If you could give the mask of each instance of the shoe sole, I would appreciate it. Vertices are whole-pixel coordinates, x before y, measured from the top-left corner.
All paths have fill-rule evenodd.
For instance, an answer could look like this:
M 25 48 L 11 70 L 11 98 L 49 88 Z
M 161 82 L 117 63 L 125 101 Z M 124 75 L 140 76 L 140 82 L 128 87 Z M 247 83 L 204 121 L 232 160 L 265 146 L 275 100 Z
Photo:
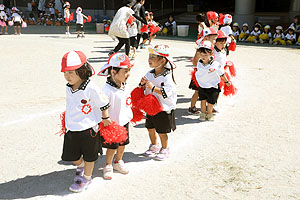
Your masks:
M 129 173 L 129 171 L 124 173 L 116 169 L 114 169 L 114 171 L 125 175 Z
M 69 190 L 75 193 L 79 193 L 82 192 L 87 189 L 90 184 L 89 182 L 82 190 L 78 190 L 77 192 L 77 190 L 73 190 L 73 189 L 69 187 Z
M 187 112 L 188 114 L 195 115 L 199 115 L 199 111 L 195 113 L 188 111 Z

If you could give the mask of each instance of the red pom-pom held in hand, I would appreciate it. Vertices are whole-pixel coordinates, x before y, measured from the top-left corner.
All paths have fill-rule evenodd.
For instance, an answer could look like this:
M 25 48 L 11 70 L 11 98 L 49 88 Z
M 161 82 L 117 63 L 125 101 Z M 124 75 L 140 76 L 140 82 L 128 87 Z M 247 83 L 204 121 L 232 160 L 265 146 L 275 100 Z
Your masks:
M 195 74 L 197 70 L 196 69 L 195 67 L 194 69 L 191 73 L 193 83 L 198 87 L 199 87 L 199 85 L 196 79 L 196 75 Z
M 133 23 L 134 19 L 134 17 L 133 16 L 129 16 L 128 21 L 127 19 L 127 24 L 131 25 Z
M 66 130 L 65 119 L 65 111 L 60 115 L 61 123 L 61 130 L 55 134 L 60 134 L 60 136 L 64 134 L 65 134 Z
M 138 108 L 145 111 L 147 114 L 153 116 L 157 114 L 162 111 L 162 108 L 160 104 L 155 96 L 151 94 L 148 94 L 138 102 Z
M 74 17 L 74 13 L 71 13 L 69 19 L 71 21 L 73 21 Z
M 224 90 L 223 94 L 226 96 L 228 96 L 232 95 L 232 96 L 236 94 L 237 90 L 238 89 L 234 87 L 232 83 L 231 84 L 229 87 L 226 85 L 224 85 Z
M 66 17 L 65 19 L 65 23 L 68 23 L 69 22 L 69 18 Z
M 88 16 L 87 22 L 91 22 L 92 19 L 91 16 Z
M 228 50 L 233 51 L 237 50 L 236 49 L 236 44 L 233 40 L 228 47 Z
M 113 120 L 112 123 L 108 126 L 104 127 L 103 122 L 101 122 L 99 126 L 100 134 L 104 139 L 106 141 L 103 143 L 110 143 L 108 144 L 117 143 L 121 143 L 126 141 L 128 137 L 127 133 L 128 133 L 127 129 L 125 127 L 121 126 L 115 122 Z
M 230 74 L 232 77 L 236 77 L 236 70 L 234 65 L 232 61 L 227 61 L 226 64 L 226 66 L 228 66 Z
M 148 26 L 147 25 L 143 25 L 143 27 L 139 30 L 142 32 L 147 32 L 148 30 Z
M 136 87 L 131 93 L 131 101 L 133 106 L 137 106 L 138 105 L 138 101 L 142 99 L 144 97 L 145 97 L 144 93 L 144 89 L 140 88 L 141 87 Z
M 133 106 L 131 107 L 133 114 L 133 119 L 132 117 L 131 122 L 136 124 L 136 123 L 140 121 L 144 118 L 144 114 L 140 109 L 135 106 Z

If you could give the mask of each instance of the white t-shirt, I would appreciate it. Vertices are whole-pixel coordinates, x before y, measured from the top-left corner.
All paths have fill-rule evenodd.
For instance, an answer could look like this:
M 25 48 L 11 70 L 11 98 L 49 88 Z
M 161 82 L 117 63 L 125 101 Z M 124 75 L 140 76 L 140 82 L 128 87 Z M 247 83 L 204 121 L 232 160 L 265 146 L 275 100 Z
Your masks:
M 296 34 L 290 35 L 288 32 L 285 37 L 287 40 L 296 40 Z
M 137 31 L 137 26 L 136 22 L 133 22 L 132 25 L 128 25 L 128 29 L 129 37 L 133 37 L 137 36 L 138 30 Z
M 83 24 L 83 15 L 81 13 L 77 13 L 76 18 L 76 24 Z
M 275 40 L 275 38 L 279 38 L 284 39 L 285 37 L 283 33 L 279 34 L 275 33 L 273 37 Z
M 220 30 L 224 32 L 225 35 L 229 36 L 233 34 L 231 27 L 228 25 L 221 27 L 221 29 Z M 228 37 L 227 40 L 227 44 L 230 44 L 231 42 L 231 38 Z
M 206 29 L 206 26 L 204 22 L 201 22 L 198 26 L 198 34 L 201 34 L 203 30 L 205 27 Z M 203 28 L 203 27 L 204 27 L 204 28 Z
M 163 111 L 170 111 L 176 108 L 177 96 L 177 92 L 175 83 L 173 82 L 171 70 L 167 69 L 161 74 L 155 76 L 154 69 L 146 73 L 146 77 L 153 85 L 157 87 L 162 88 L 162 95 L 159 94 L 155 92 L 152 92 L 150 89 L 146 88 L 145 93 L 145 95 L 149 94 L 153 94 L 158 100 L 160 104 L 163 108 Z
M 221 51 L 217 50 L 215 46 L 214 52 L 215 60 L 216 61 L 221 64 L 222 68 L 223 67 L 226 65 L 227 55 L 226 57 L 226 52 L 225 50 Z
M 50 9 L 49 7 L 50 14 L 53 15 L 55 14 L 55 10 L 52 6 Z
M 237 32 L 233 32 L 232 34 L 234 37 L 238 37 L 240 33 L 238 32 L 240 31 L 235 31 Z
M 242 29 L 241 33 L 249 34 L 251 32 L 249 30 L 243 31 Z
M 5 12 L 4 11 L 0 11 L 0 19 L 5 20 L 3 21 L 7 21 L 7 16 Z
M 125 85 L 124 89 L 117 88 L 119 87 L 113 82 L 109 80 L 108 80 L 102 91 L 108 98 L 111 106 L 108 110 L 110 119 L 120 125 L 123 126 L 130 122 L 133 117 L 133 114 L 131 108 L 131 98 L 129 89 Z
M 17 13 L 16 12 L 12 14 L 12 18 L 14 18 L 14 22 L 21 22 L 21 16 Z
M 256 31 L 253 30 L 251 33 L 252 36 L 257 36 L 261 34 L 261 31 L 260 30 L 256 32 Z
M 92 127 L 97 131 L 98 124 L 101 120 L 102 114 L 101 110 L 105 110 L 109 107 L 109 103 L 108 99 L 104 93 L 100 91 L 96 84 L 88 80 L 82 83 L 78 90 L 73 91 L 69 84 L 67 84 L 66 89 L 66 115 L 65 119 L 66 125 L 67 130 L 76 131 L 82 131 L 88 129 Z
M 70 17 L 70 13 L 69 9 L 65 8 L 64 11 L 64 18 L 69 18 Z
M 196 78 L 197 81 L 200 87 L 205 88 L 218 88 L 218 84 L 220 83 L 220 76 L 224 74 L 224 67 L 222 67 L 220 63 L 216 61 L 215 61 L 211 64 L 204 65 L 200 62 L 198 62 L 197 66 L 197 70 L 195 74 Z
M 127 30 L 127 24 L 126 24 L 130 16 L 134 14 L 134 12 L 131 8 L 124 6 L 118 10 L 111 24 L 108 35 L 123 38 L 129 38 L 129 34 Z

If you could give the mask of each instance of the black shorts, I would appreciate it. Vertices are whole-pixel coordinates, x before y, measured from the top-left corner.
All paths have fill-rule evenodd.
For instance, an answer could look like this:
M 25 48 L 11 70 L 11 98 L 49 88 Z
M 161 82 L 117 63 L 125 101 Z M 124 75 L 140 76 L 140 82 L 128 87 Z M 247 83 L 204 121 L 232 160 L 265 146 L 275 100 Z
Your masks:
M 147 115 L 146 118 L 145 128 L 150 129 L 156 128 L 155 129 L 158 134 L 163 133 L 170 133 L 170 132 L 175 130 L 176 129 L 176 125 L 175 118 L 174 110 L 172 110 L 171 113 L 168 114 L 167 112 L 163 111 L 154 116 Z
M 149 39 L 149 34 L 147 33 L 142 33 L 142 37 L 144 41 L 145 40 Z
M 14 26 L 21 26 L 21 22 L 16 22 L 18 21 L 14 22 Z
M 76 24 L 76 31 L 84 31 L 84 27 L 83 24 Z
M 198 87 L 196 85 L 192 79 L 189 85 L 189 89 L 195 90 L 198 91 Z
M 218 97 L 220 92 L 219 85 L 217 90 L 217 88 L 203 88 L 199 87 L 198 92 L 200 102 L 202 100 L 207 100 L 208 103 L 213 104 L 217 103 Z
M 136 37 L 130 37 L 130 46 L 138 48 L 136 47 L 138 47 L 137 42 L 137 41 Z
M 70 21 L 66 22 L 65 23 L 66 26 L 70 26 Z
M 102 147 L 110 149 L 116 149 L 120 146 L 124 146 L 128 144 L 129 144 L 129 123 L 127 123 L 127 124 L 123 126 L 126 128 L 127 128 L 128 134 L 127 132 L 128 137 L 126 141 L 122 143 L 114 143 L 110 144 L 108 143 L 104 143 L 104 141 L 105 141 L 103 137 L 101 135 L 101 139 Z
M 82 131 L 69 131 L 65 133 L 64 138 L 63 153 L 61 157 L 63 161 L 75 161 L 79 160 L 82 156 L 85 161 L 90 162 L 96 161 L 98 158 L 98 154 L 100 147 L 100 135 L 99 133 L 95 133 L 93 129 L 92 128 Z

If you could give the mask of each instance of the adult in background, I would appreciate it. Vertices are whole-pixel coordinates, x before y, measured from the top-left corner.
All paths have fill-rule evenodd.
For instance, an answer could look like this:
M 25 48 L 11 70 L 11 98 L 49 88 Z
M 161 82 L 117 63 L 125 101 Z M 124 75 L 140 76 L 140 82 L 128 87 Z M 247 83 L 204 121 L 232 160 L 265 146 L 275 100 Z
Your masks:
M 147 21 L 146 19 L 145 12 L 145 8 L 144 6 L 145 0 L 137 0 L 137 4 L 133 7 L 133 9 L 136 15 L 140 17 L 145 21 Z M 138 46 L 140 44 L 140 40 L 142 35 L 142 33 L 140 29 L 141 29 L 143 25 L 141 21 L 137 21 L 137 28 L 138 32 L 137 37 L 137 42 Z
M 113 50 L 109 52 L 109 56 L 119 51 L 124 45 L 125 43 L 125 53 L 128 57 L 129 54 L 130 48 L 130 39 L 129 34 L 127 28 L 127 23 L 129 19 L 134 17 L 138 20 L 143 21 L 145 21 L 138 16 L 137 16 L 131 8 L 135 5 L 136 1 L 137 0 L 126 0 L 126 4 L 118 10 L 111 24 L 110 29 L 108 33 L 111 37 L 116 37 L 119 41 L 118 45 Z

